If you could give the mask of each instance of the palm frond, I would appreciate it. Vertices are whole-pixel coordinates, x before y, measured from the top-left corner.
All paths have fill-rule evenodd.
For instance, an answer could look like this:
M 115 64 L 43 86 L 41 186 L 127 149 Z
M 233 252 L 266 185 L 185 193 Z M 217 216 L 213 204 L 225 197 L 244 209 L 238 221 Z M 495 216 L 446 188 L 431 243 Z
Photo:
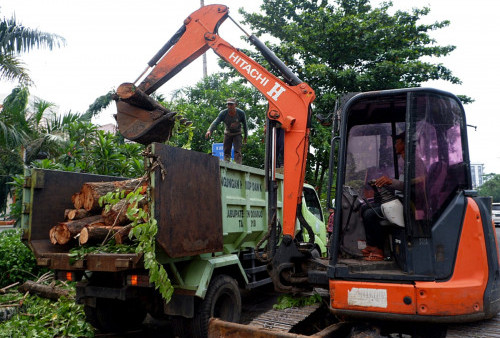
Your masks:
M 17 57 L 12 54 L 6 54 L 0 53 L 0 78 L 10 81 L 16 80 L 25 85 L 31 85 L 32 81 L 29 75 L 27 70 L 24 65 Z
M 31 115 L 29 120 L 31 126 L 32 125 L 35 129 L 39 129 L 47 126 L 43 125 L 45 126 L 40 126 L 40 123 L 47 113 L 52 113 L 54 116 L 54 112 L 51 110 L 56 106 L 55 104 L 45 100 L 38 98 L 36 98 L 33 104 L 33 111 Z
M 20 131 L 11 125 L 0 119 L 0 146 L 7 149 L 11 149 L 16 147 L 22 144 L 26 136 L 24 132 Z
M 0 21 L 0 54 L 29 52 L 32 48 L 38 48 L 47 47 L 51 50 L 55 47 L 64 46 L 66 43 L 64 38 L 56 34 L 44 32 L 26 27 L 17 22 L 16 18 L 14 17 L 8 19 L 5 18 Z

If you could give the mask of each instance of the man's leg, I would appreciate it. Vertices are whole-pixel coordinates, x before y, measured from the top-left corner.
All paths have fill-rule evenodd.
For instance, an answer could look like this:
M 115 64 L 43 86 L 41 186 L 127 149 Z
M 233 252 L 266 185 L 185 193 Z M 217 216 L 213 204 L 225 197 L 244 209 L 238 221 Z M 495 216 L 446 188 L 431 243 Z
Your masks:
M 242 145 L 242 135 L 241 134 L 233 136 L 234 154 L 235 162 L 239 164 L 242 164 L 242 155 L 241 151 Z
M 366 240 L 366 244 L 369 246 L 376 247 L 383 250 L 384 244 L 384 231 L 380 223 L 381 218 L 378 216 L 382 214 L 380 206 L 374 206 L 373 209 L 365 205 L 362 212 L 362 216 L 365 228 Z
M 224 155 L 224 160 L 229 162 L 231 159 L 231 150 L 233 141 L 233 137 L 229 135 L 224 135 L 223 147 Z

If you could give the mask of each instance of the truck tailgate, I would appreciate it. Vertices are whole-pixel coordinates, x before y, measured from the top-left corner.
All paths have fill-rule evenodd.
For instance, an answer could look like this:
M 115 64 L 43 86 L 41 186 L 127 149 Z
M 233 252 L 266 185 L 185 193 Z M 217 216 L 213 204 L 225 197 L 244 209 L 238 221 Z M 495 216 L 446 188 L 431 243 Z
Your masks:
M 47 240 L 31 240 L 30 245 L 35 255 L 38 266 L 44 266 L 50 269 L 59 270 L 79 270 L 102 271 L 112 272 L 143 267 L 142 254 L 138 254 L 130 253 L 131 254 L 95 253 L 87 254 L 83 260 L 77 260 L 72 263 L 70 255 L 64 248 L 64 246 L 57 246 L 52 244 Z

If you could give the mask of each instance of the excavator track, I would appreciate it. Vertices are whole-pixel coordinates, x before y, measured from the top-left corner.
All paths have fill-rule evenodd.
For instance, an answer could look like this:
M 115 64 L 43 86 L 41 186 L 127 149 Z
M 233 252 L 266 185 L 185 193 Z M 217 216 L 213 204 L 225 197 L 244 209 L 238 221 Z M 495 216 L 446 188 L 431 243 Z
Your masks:
M 315 311 L 320 307 L 320 303 L 303 307 L 294 307 L 281 310 L 272 309 L 258 316 L 249 322 L 248 325 L 260 328 L 274 331 L 289 332 L 293 327 L 306 319 Z

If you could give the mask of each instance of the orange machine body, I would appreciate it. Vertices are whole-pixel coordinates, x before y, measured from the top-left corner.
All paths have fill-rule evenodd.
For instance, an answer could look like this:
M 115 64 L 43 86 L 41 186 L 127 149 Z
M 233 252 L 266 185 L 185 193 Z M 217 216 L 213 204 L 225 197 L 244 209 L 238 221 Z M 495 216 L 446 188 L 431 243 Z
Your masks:
M 183 34 L 162 57 L 154 67 L 138 87 L 147 94 L 152 92 L 194 60 L 211 48 L 218 55 L 233 67 L 267 98 L 269 105 L 267 118 L 280 122 L 285 132 L 284 159 L 283 234 L 294 237 L 297 206 L 301 201 L 302 187 L 304 180 L 309 134 L 310 106 L 315 98 L 314 90 L 308 85 L 302 82 L 296 85 L 289 85 L 278 78 L 252 59 L 234 47 L 217 35 L 218 26 L 228 17 L 228 7 L 221 5 L 207 5 L 191 14 L 184 22 Z
M 370 282 L 330 280 L 331 307 L 333 312 L 343 314 L 345 310 L 382 313 L 386 315 L 390 314 L 401 315 L 409 320 L 415 320 L 422 316 L 436 316 L 435 320 L 452 321 L 462 320 L 468 317 L 477 319 L 484 309 L 483 300 L 489 273 L 484 235 L 481 217 L 476 203 L 469 197 L 453 275 L 449 280 L 443 281 L 404 283 L 384 282 Z

